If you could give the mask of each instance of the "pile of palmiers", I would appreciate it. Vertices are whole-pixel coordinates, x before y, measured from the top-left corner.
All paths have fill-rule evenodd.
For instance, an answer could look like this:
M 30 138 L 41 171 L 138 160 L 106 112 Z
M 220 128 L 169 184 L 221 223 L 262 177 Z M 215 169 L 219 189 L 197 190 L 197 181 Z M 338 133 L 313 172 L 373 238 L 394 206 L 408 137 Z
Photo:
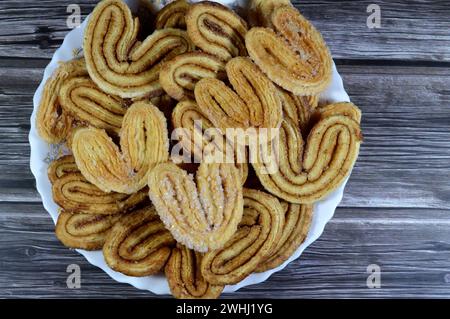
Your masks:
M 165 272 L 173 295 L 179 298 L 218 298 L 225 285 L 236 284 L 254 272 L 263 272 L 285 263 L 306 238 L 311 222 L 314 204 L 339 187 L 349 174 L 357 158 L 362 136 L 360 126 L 361 113 L 355 105 L 347 102 L 319 106 L 319 94 L 329 86 L 332 75 L 332 57 L 320 33 L 287 1 L 253 1 L 246 20 L 220 4 L 206 1 L 194 4 L 181 0 L 173 2 L 160 11 L 154 21 L 140 21 L 121 0 L 105 0 L 98 4 L 89 19 L 83 43 L 84 58 L 63 62 L 46 84 L 37 117 L 37 126 L 41 137 L 49 143 L 66 143 L 72 154 L 58 159 L 51 164 L 48 171 L 54 199 L 61 209 L 56 229 L 56 236 L 68 247 L 89 250 L 102 250 L 107 264 L 116 271 L 136 277 Z M 279 129 L 279 142 L 269 139 L 259 147 L 273 150 L 274 157 L 256 149 L 257 160 L 248 165 L 248 158 L 238 162 L 238 151 L 233 149 L 232 161 L 220 163 L 202 161 L 205 150 L 218 151 L 230 142 L 224 132 L 230 128 L 248 130 Z M 180 164 L 170 155 L 174 145 L 169 138 L 177 128 L 183 128 L 182 147 L 195 164 Z M 155 26 L 152 34 L 144 34 L 141 25 Z M 214 138 L 204 132 L 213 128 Z M 270 170 L 274 163 L 278 169 Z

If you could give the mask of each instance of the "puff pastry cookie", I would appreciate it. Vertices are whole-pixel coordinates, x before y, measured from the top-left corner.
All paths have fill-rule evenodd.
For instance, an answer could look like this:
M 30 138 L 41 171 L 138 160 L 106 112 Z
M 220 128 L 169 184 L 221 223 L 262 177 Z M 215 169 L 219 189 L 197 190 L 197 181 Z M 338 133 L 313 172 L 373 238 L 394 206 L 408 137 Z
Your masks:
M 186 171 L 171 163 L 157 165 L 151 172 L 148 181 L 150 198 L 163 222 L 178 242 L 191 249 L 201 252 L 205 252 L 222 247 L 233 235 L 242 217 L 243 204 L 241 176 L 233 164 L 200 164 L 196 177 L 196 183 Z
M 140 101 L 135 103 L 130 107 L 125 115 L 120 133 L 120 149 L 107 134 L 104 130 L 90 127 L 78 129 L 74 134 L 72 144 L 72 150 L 78 167 L 85 178 L 104 192 L 114 192 L 126 194 L 133 194 L 145 187 L 147 184 L 149 171 L 157 164 L 167 161 L 169 156 L 168 152 L 169 144 L 166 120 L 162 112 L 149 102 Z
M 319 111 L 319 121 L 312 127 L 305 144 L 297 125 L 286 117 L 282 123 L 279 142 L 276 149 L 266 158 L 261 154 L 262 161 L 253 163 L 253 167 L 265 189 L 288 202 L 300 204 L 310 204 L 322 199 L 341 185 L 350 172 L 357 158 L 362 137 L 359 121 L 360 117 L 360 110 L 351 103 L 341 103 L 328 106 Z M 269 172 L 268 163 L 272 165 L 276 160 L 278 169 L 275 173 Z
M 186 19 L 187 31 L 193 43 L 203 51 L 216 56 L 222 60 L 227 61 L 234 57 L 246 55 L 245 40 L 245 35 L 247 31 L 247 23 L 234 12 L 226 7 L 218 3 L 209 1 L 202 1 L 191 6 L 187 13 Z
M 274 29 L 256 27 L 251 29 L 246 35 L 246 45 L 249 55 L 271 80 L 285 89 L 297 95 L 315 95 L 326 89 L 331 81 L 333 62 L 328 48 L 321 35 L 308 20 L 303 17 L 296 9 L 290 6 L 282 6 L 274 10 L 271 17 Z
M 91 15 L 86 29 L 83 47 L 88 71 L 91 78 L 106 93 L 119 96 L 123 98 L 135 98 L 150 97 L 161 94 L 161 88 L 158 81 L 161 62 L 175 56 L 192 50 L 193 46 L 185 31 L 177 29 L 167 29 L 157 30 L 142 42 L 137 40 L 139 29 L 139 20 L 133 17 L 129 7 L 121 0 L 104 0 L 97 5 Z

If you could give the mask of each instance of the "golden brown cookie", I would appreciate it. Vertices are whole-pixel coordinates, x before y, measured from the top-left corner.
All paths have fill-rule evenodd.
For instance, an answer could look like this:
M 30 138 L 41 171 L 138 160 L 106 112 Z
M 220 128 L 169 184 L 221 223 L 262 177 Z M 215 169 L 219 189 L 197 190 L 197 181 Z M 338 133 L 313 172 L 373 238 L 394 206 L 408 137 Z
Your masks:
M 281 6 L 272 13 L 272 22 L 274 26 L 274 30 L 268 28 L 254 27 L 246 34 L 246 45 L 249 55 L 270 79 L 280 86 L 296 95 L 316 95 L 327 88 L 331 80 L 333 62 L 328 48 L 321 35 L 308 20 L 303 17 L 296 9 L 290 6 Z
M 120 215 L 108 215 L 78 214 L 74 214 L 63 211 L 59 215 L 55 230 L 57 238 L 67 247 L 75 249 L 82 249 L 91 251 L 96 250 L 101 250 L 105 242 L 107 235 L 115 223 L 119 218 Z
M 247 31 L 247 25 L 245 21 L 239 17 L 236 13 L 224 6 L 218 3 L 209 1 L 204 1 L 191 5 L 186 16 L 187 31 L 193 43 L 202 50 L 215 56 L 224 61 L 227 61 L 234 57 L 247 55 L 245 44 L 245 35 Z
M 285 222 L 282 230 L 282 234 L 276 247 L 269 258 L 259 265 L 256 271 L 259 272 L 263 272 L 278 267 L 291 257 L 298 248 L 305 240 L 308 234 L 312 222 L 313 206 L 311 205 L 303 205 L 281 202 L 282 205 L 285 212 Z
M 162 62 L 175 56 L 192 50 L 193 46 L 188 37 L 186 32 L 178 29 L 165 29 L 156 31 L 141 42 L 137 40 L 140 26 L 138 18 L 133 18 L 130 8 L 121 0 L 103 0 L 96 7 L 90 17 L 86 28 L 83 47 L 88 71 L 93 81 L 106 93 L 126 98 L 152 97 L 161 94 L 162 90 L 159 84 L 159 70 Z
M 126 194 L 133 194 L 146 186 L 150 169 L 157 164 L 168 160 L 168 150 L 169 146 L 167 124 L 163 113 L 149 102 L 142 101 L 133 103 L 125 115 L 120 133 L 120 149 L 104 131 L 96 128 L 79 128 L 74 134 L 72 144 L 72 150 L 78 167 L 85 178 L 104 192 L 116 192 Z
M 271 149 L 274 145 L 278 148 L 278 152 L 273 152 L 268 156 L 262 155 L 259 162 L 253 164 L 254 169 L 265 189 L 280 198 L 292 203 L 303 204 L 313 203 L 322 199 L 341 185 L 350 172 L 357 158 L 362 137 L 360 126 L 357 117 L 349 116 L 349 109 L 355 109 L 352 113 L 359 114 L 358 108 L 350 103 L 340 103 L 333 106 L 329 106 L 310 131 L 305 144 L 297 125 L 288 118 L 284 119 L 281 126 L 279 143 L 275 143 L 267 148 Z M 272 171 L 274 163 L 278 166 L 276 171 Z
M 202 261 L 201 268 L 203 277 L 210 283 L 220 285 L 235 284 L 241 281 L 254 272 L 256 268 L 272 254 L 274 249 L 281 239 L 284 222 L 284 212 L 280 203 L 277 198 L 264 192 L 248 189 L 244 189 L 244 214 L 238 230 L 223 248 L 206 253 Z
M 176 0 L 178 1 L 171 2 L 158 12 L 156 19 L 156 29 L 174 28 L 181 29 L 186 29 L 185 17 L 190 5 L 186 0 Z
M 193 52 L 180 55 L 165 63 L 162 67 L 160 74 L 160 83 L 165 92 L 178 101 L 184 98 L 194 98 L 194 88 L 198 81 L 205 78 L 217 78 L 221 79 L 225 78 L 225 63 L 214 56 L 201 52 Z
M 163 222 L 178 242 L 190 248 L 200 252 L 204 252 L 222 247 L 233 235 L 242 217 L 242 207 L 243 203 L 241 175 L 233 164 L 210 164 L 204 163 L 200 164 L 196 177 L 196 181 L 185 171 L 172 163 L 166 163 L 157 165 L 150 173 L 148 182 L 150 198 Z
M 130 195 L 115 193 L 105 193 L 89 182 L 85 179 L 76 166 L 73 156 L 65 156 L 53 162 L 49 167 L 48 172 L 49 178 L 52 184 L 52 192 L 54 201 L 67 212 L 72 213 L 79 213 L 109 215 L 118 214 L 126 212 L 147 201 L 147 188 Z
M 52 192 L 54 201 L 65 210 L 69 212 L 80 212 L 94 214 L 104 214 L 108 215 L 126 212 L 147 200 L 147 192 L 146 188 L 130 195 L 112 192 L 106 193 L 85 179 L 81 173 L 69 173 L 56 180 L 52 186 Z
M 190 100 L 183 100 L 177 105 L 172 114 L 172 121 L 177 133 L 176 136 L 182 147 L 183 153 L 179 156 L 183 158 L 187 154 L 189 160 L 198 163 L 205 161 L 209 158 L 213 161 L 220 162 L 233 163 L 240 171 L 242 183 L 245 183 L 248 174 L 247 153 L 245 146 L 234 143 L 221 134 L 200 110 L 195 102 Z
M 209 284 L 202 276 L 200 267 L 202 258 L 203 258 L 202 254 L 189 249 L 179 244 L 177 247 L 173 249 L 170 258 L 167 263 L 165 269 L 165 274 L 167 278 L 172 295 L 176 298 L 183 299 L 215 299 L 219 297 L 223 290 L 224 286 Z
M 73 118 L 62 109 L 58 97 L 62 85 L 68 80 L 74 77 L 87 75 L 86 65 L 85 64 L 84 59 L 79 59 L 61 63 L 58 68 L 54 73 L 47 81 L 45 85 L 39 106 L 36 121 L 36 127 L 40 137 L 49 143 L 59 143 L 65 140 L 72 127 Z
M 149 206 L 142 209 L 128 213 L 122 217 L 115 224 L 109 233 L 103 248 L 103 252 L 106 263 L 114 270 L 120 272 L 129 276 L 140 277 L 156 274 L 163 269 L 170 255 L 172 247 L 175 245 L 175 241 L 163 225 L 153 207 Z
M 221 129 L 225 133 L 228 128 L 238 128 L 242 129 L 255 128 L 279 128 L 282 113 L 280 97 L 274 85 L 248 58 L 238 57 L 229 61 L 226 66 L 226 70 L 228 78 L 234 90 L 230 88 L 222 81 L 215 79 L 204 79 L 198 82 L 195 88 L 195 97 L 200 109 L 217 128 Z
M 74 77 L 65 81 L 62 86 L 59 93 L 59 102 L 65 112 L 74 118 L 88 126 L 92 126 L 115 133 L 119 132 L 122 125 L 123 116 L 126 112 L 127 108 L 126 102 L 120 98 L 105 93 L 96 86 L 88 75 Z

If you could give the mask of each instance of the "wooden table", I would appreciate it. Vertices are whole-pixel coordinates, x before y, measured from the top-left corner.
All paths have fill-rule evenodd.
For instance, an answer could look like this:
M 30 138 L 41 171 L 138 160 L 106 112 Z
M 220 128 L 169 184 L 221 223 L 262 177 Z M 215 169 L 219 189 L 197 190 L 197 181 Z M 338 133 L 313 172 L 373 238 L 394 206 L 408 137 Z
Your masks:
M 375 1 L 381 7 L 381 28 L 371 29 L 367 27 L 367 7 L 373 1 L 295 1 L 306 17 L 311 19 L 327 40 L 352 101 L 361 107 L 364 115 L 362 124 L 365 137 L 360 156 L 347 187 L 343 201 L 320 239 L 307 249 L 301 258 L 265 282 L 224 297 L 250 298 L 269 297 L 299 298 L 394 297 L 450 297 L 450 21 L 450 7 L 446 1 Z M 81 6 L 83 18 L 93 9 L 95 1 L 78 0 L 36 1 L 2 0 L 0 4 L 0 297 L 62 297 L 66 298 L 127 297 L 150 298 L 152 294 L 113 281 L 102 271 L 90 265 L 82 256 L 62 246 L 55 237 L 53 224 L 43 207 L 29 168 L 29 153 L 28 136 L 33 94 L 42 77 L 44 68 L 66 34 L 67 5 L 75 2 Z M 82 289 L 68 289 L 66 285 L 68 264 L 80 264 L 82 277 Z M 375 263 L 381 267 L 381 289 L 369 289 L 366 284 L 367 266 Z

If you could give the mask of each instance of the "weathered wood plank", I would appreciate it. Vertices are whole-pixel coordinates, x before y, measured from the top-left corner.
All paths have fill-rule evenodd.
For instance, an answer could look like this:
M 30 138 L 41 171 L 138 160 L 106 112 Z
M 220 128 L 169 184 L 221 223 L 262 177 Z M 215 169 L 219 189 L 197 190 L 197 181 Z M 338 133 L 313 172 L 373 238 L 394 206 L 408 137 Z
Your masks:
M 447 183 L 435 183 L 440 180 L 450 180 L 450 109 L 444 106 L 450 103 L 450 71 L 444 68 L 424 67 L 410 67 L 354 66 L 342 65 L 338 66 L 349 94 L 354 102 L 361 107 L 363 114 L 363 128 L 365 139 L 356 167 L 353 173 L 342 205 L 352 207 L 364 206 L 403 207 L 427 207 L 444 208 L 448 207 L 450 187 Z M 42 76 L 42 71 L 40 67 L 19 68 L 16 61 L 10 67 L 4 66 L 0 70 L 0 201 L 40 201 L 34 189 L 34 181 L 28 169 L 29 148 L 27 138 L 29 127 L 29 117 L 32 107 L 32 95 Z
M 410 210 L 362 209 L 338 209 L 334 219 L 328 224 L 324 233 L 318 241 L 308 248 L 303 257 L 272 277 L 264 283 L 244 289 L 235 294 L 227 295 L 223 297 L 252 298 L 274 297 L 294 298 L 306 297 L 310 298 L 323 297 L 341 298 L 350 297 L 362 298 L 371 297 L 450 297 L 450 243 L 448 237 L 450 222 L 439 217 L 449 212 L 444 210 L 421 210 L 425 220 L 419 222 Z M 16 204 L 0 203 L 0 275 L 0 297 L 87 297 L 94 298 L 150 297 L 154 295 L 123 284 L 116 283 L 100 270 L 88 264 L 83 257 L 61 245 L 54 236 L 50 218 L 39 204 Z M 66 288 L 67 266 L 75 263 L 81 267 L 82 277 L 82 288 L 77 291 Z M 366 285 L 367 274 L 366 269 L 371 263 L 381 266 L 381 289 L 368 289 Z M 396 216 L 393 220 L 385 216 Z
M 2 25 L 0 39 L 0 55 L 6 57 L 44 57 L 49 58 L 60 44 L 69 30 L 66 22 L 69 15 L 67 8 L 71 1 L 35 1 L 27 3 L 20 1 L 2 1 L 0 4 L 0 20 Z M 81 8 L 83 19 L 94 8 L 96 1 L 76 1 Z
M 323 34 L 328 43 L 335 58 L 372 60 L 376 59 L 397 60 L 450 61 L 450 49 L 448 45 L 450 38 L 450 8 L 446 1 L 376 1 L 381 9 L 381 29 L 371 29 L 367 28 L 367 7 L 374 1 L 293 1 L 306 17 L 310 19 Z M 66 21 L 69 14 L 66 11 L 68 5 L 74 2 L 70 0 L 58 1 L 52 0 L 25 2 L 17 0 L 0 1 L 0 57 L 43 57 L 50 58 L 68 31 Z M 96 1 L 78 0 L 76 3 L 80 6 L 83 18 L 94 8 Z
M 306 17 L 311 20 L 322 33 L 329 45 L 334 57 L 346 59 L 381 60 L 413 60 L 436 61 L 450 61 L 450 51 L 446 43 L 450 38 L 450 8 L 446 1 L 370 1 L 331 1 L 293 1 Z M 370 4 L 379 4 L 381 11 L 381 28 L 370 29 L 367 25 L 367 20 L 370 14 L 366 10 Z

